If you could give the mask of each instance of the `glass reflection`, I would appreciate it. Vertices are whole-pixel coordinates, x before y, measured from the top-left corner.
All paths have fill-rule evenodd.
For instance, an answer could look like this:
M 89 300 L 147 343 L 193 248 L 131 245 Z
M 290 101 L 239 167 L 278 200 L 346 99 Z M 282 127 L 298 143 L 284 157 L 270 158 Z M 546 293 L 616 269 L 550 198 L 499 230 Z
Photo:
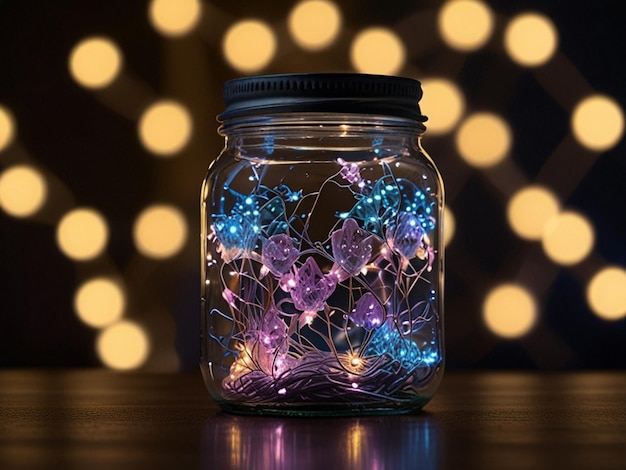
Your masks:
M 436 469 L 440 465 L 440 435 L 436 421 L 426 414 L 400 416 L 345 418 L 284 418 L 235 416 L 220 414 L 207 420 L 204 425 L 202 448 L 204 468 L 264 470 L 329 468 L 382 470 L 396 468 Z

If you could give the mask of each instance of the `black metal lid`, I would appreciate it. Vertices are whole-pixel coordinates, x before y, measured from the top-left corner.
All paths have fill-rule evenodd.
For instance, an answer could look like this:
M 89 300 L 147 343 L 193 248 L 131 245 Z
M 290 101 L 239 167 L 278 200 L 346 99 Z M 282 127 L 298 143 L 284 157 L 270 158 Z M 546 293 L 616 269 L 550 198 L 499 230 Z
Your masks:
M 286 74 L 244 77 L 228 81 L 224 84 L 223 95 L 226 110 L 217 117 L 219 121 L 242 117 L 295 112 L 329 112 L 385 115 L 410 119 L 421 122 L 427 119 L 421 112 L 418 103 L 422 95 L 421 85 L 419 81 L 404 77 L 350 73 L 312 73 L 310 74 Z

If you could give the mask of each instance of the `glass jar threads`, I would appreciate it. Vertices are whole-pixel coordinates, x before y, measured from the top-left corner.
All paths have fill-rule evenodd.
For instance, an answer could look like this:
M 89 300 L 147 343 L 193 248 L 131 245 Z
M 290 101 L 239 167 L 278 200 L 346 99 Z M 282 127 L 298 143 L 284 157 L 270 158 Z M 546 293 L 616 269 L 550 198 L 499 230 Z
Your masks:
M 425 127 L 418 103 L 422 93 L 420 83 L 408 78 L 355 74 L 289 74 L 241 78 L 224 84 L 225 111 L 219 116 L 226 146 L 210 166 L 202 188 L 201 205 L 202 298 L 201 341 L 201 368 L 207 388 L 216 402 L 226 411 L 248 414 L 343 415 L 406 413 L 421 408 L 431 399 L 440 382 L 444 365 L 443 322 L 443 183 L 435 166 L 420 145 Z

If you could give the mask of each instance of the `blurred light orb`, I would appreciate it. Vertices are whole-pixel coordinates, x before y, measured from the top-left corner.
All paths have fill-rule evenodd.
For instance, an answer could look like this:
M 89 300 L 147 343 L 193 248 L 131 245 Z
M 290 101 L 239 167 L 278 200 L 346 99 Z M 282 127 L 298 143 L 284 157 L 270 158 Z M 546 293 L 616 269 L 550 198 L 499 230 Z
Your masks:
M 117 77 L 121 69 L 123 60 L 122 55 L 117 45 L 111 40 L 105 37 L 91 37 L 81 41 L 72 49 L 69 59 L 69 67 L 71 75 L 78 84 L 85 87 L 94 89 L 106 87 L 112 83 Z
M 162 35 L 172 37 L 178 37 L 186 35 L 196 27 L 202 14 L 202 3 L 198 0 L 152 0 L 149 6 L 149 19 L 153 27 Z
M 595 235 L 592 225 L 587 218 L 580 214 L 573 211 L 564 211 L 549 220 L 543 233 L 542 240 L 542 246 L 545 253 L 553 262 L 562 265 L 573 265 L 581 261 L 586 258 L 593 248 Z
M 493 14 L 488 5 L 481 1 L 475 0 L 453 0 L 445 2 L 440 10 L 437 19 L 437 24 L 439 32 L 443 40 L 449 47 L 461 51 L 472 51 L 480 48 L 487 42 L 493 32 L 494 24 Z
M 89 208 L 79 208 L 71 211 L 64 215 L 57 226 L 56 235 L 57 244 L 62 252 L 68 257 L 77 261 L 87 261 L 95 258 L 101 254 L 105 248 L 108 240 L 108 228 L 105 218 L 98 212 Z
M 447 205 L 444 208 L 444 219 L 443 223 L 444 231 L 443 229 L 444 235 L 443 241 L 445 247 L 450 243 L 453 238 L 455 232 L 456 224 L 454 215 Z
M 12 216 L 21 218 L 31 216 L 37 213 L 45 203 L 47 196 L 47 185 L 45 179 L 40 171 L 28 165 L 16 165 L 8 168 L 0 174 L 0 207 L 8 214 Z
M 423 113 L 428 116 L 427 128 L 430 135 L 440 135 L 451 131 L 457 124 L 464 113 L 465 105 L 464 97 L 456 83 L 444 78 L 430 78 L 421 80 L 423 92 L 423 96 L 420 100 L 420 108 Z
M 187 224 L 184 215 L 178 208 L 167 205 L 157 205 L 146 207 L 139 215 L 134 223 L 133 234 L 135 245 L 140 253 L 149 258 L 161 259 L 173 256 L 179 252 L 183 247 L 186 241 L 187 235 Z
M 571 125 L 574 136 L 579 143 L 586 148 L 595 151 L 605 151 L 615 146 L 623 136 L 624 130 L 624 115 L 620 106 L 613 98 L 602 95 L 592 95 L 579 102 L 573 112 L 571 120 Z
M 85 282 L 78 288 L 74 298 L 74 308 L 79 318 L 86 324 L 95 328 L 101 328 L 109 325 L 117 321 L 122 317 L 126 303 L 125 295 L 119 283 L 107 277 L 98 277 Z
M 140 118 L 138 131 L 141 142 L 147 150 L 159 157 L 171 157 L 178 153 L 189 143 L 193 130 L 193 122 L 189 112 L 182 104 L 171 100 L 163 100 L 155 103 L 146 109 Z
M 525 288 L 517 284 L 510 283 L 498 286 L 488 293 L 483 306 L 483 318 L 486 325 L 490 331 L 503 338 L 512 339 L 521 337 L 528 333 L 535 323 L 537 315 L 537 308 L 535 300 L 531 293 Z
M 111 369 L 124 370 L 129 370 L 138 368 L 142 366 L 148 358 L 150 347 L 148 335 L 145 330 L 136 323 L 126 320 L 122 320 L 107 327 L 100 332 L 96 341 L 96 350 L 99 357 L 103 364 Z
M 16 131 L 16 127 L 15 120 L 10 110 L 4 106 L 0 105 L 0 152 L 9 146 L 12 142 L 14 138 Z
M 324 0 L 304 0 L 297 4 L 292 10 L 288 18 L 288 26 L 289 32 L 297 45 L 304 49 L 314 51 L 320 50 L 326 48 L 334 42 L 340 32 L 342 20 L 340 11 L 336 4 L 330 1 Z
M 404 44 L 395 32 L 389 29 L 381 27 L 372 27 L 364 30 L 357 34 L 351 45 L 350 56 L 352 65 L 358 72 L 385 75 L 392 75 L 398 73 L 404 65 L 406 53 Z
M 472 166 L 483 168 L 494 166 L 503 160 L 508 153 L 512 144 L 512 134 L 510 128 L 503 118 L 491 113 L 474 113 L 463 121 L 456 133 L 456 147 L 461 157 Z
M 605 320 L 613 321 L 623 319 L 626 315 L 626 270 L 619 267 L 608 267 L 600 271 L 594 275 L 588 284 L 586 294 L 588 303 L 593 312 L 599 317 Z
M 513 231 L 522 238 L 530 240 L 541 240 L 547 224 L 551 219 L 557 215 L 560 209 L 560 205 L 558 199 L 552 191 L 546 188 L 534 185 L 523 188 L 515 193 L 508 203 L 507 210 L 508 221 Z
M 234 68 L 241 72 L 247 73 L 259 71 L 268 65 L 274 57 L 277 49 L 277 41 L 274 33 L 269 25 L 262 21 L 254 19 L 247 19 L 236 22 L 228 29 L 223 39 L 222 48 L 224 56 L 228 63 Z
M 531 67 L 539 66 L 550 60 L 556 51 L 558 44 L 558 34 L 554 25 L 551 20 L 543 15 L 534 13 L 526 13 L 515 16 L 507 26 L 504 35 L 504 46 L 507 53 L 513 61 L 522 66 Z

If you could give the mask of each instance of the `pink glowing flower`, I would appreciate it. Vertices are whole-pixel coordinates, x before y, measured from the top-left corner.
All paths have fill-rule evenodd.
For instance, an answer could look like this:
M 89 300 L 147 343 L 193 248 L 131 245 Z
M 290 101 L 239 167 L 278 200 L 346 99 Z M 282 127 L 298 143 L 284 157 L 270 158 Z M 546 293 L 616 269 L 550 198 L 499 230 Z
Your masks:
M 274 307 L 270 307 L 264 314 L 260 329 L 260 341 L 265 347 L 272 350 L 278 347 L 283 342 L 287 335 L 287 324 L 281 319 L 279 310 Z
M 336 281 L 330 276 L 324 276 L 313 257 L 309 257 L 295 275 L 287 284 L 289 286 L 292 299 L 296 308 L 306 312 L 315 312 L 323 310 L 326 301 L 335 289 Z
M 289 271 L 293 264 L 300 254 L 293 241 L 287 234 L 278 234 L 270 237 L 264 244 L 262 250 L 261 258 L 264 265 L 269 271 L 277 277 L 280 277 Z
M 417 255 L 418 249 L 422 246 L 422 242 L 424 235 L 424 231 L 419 222 L 418 217 L 411 213 L 407 212 L 401 212 L 398 216 L 394 227 L 387 232 L 387 241 L 391 248 L 398 253 L 405 259 L 412 259 Z
M 368 331 L 380 327 L 383 323 L 385 315 L 384 309 L 383 307 L 372 293 L 367 292 L 357 301 L 354 308 L 348 317 L 358 326 L 361 326 Z
M 356 276 L 368 262 L 372 255 L 372 250 L 373 236 L 359 227 L 356 220 L 349 218 L 344 221 L 342 228 L 332 233 L 331 238 L 333 254 L 337 263 L 346 271 L 351 275 Z
M 360 170 L 358 165 L 354 163 L 349 163 L 344 160 L 340 158 L 336 160 L 342 167 L 340 171 L 342 178 L 349 182 L 353 184 L 359 184 L 362 180 L 360 173 Z

